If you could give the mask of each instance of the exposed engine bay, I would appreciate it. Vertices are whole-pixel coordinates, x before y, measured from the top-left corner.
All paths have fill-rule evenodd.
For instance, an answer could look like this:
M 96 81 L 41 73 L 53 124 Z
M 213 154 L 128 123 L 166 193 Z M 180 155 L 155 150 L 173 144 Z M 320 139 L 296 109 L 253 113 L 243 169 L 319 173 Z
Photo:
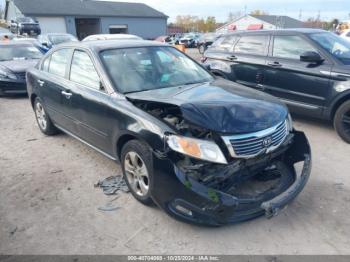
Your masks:
M 152 115 L 166 123 L 177 130 L 181 135 L 186 136 L 192 137 L 200 139 L 208 139 L 208 140 L 212 139 L 212 132 L 200 127 L 193 125 L 184 119 L 182 116 L 181 110 L 178 106 L 169 104 L 152 102 L 146 102 L 143 101 L 139 102 L 134 102 L 135 106 L 136 106 Z
M 247 198 L 257 198 L 262 197 L 267 193 L 284 190 L 294 181 L 294 174 L 287 170 L 283 162 L 283 153 L 288 149 L 288 145 L 292 142 L 292 134 L 281 147 L 273 154 L 265 155 L 255 159 L 233 159 L 226 165 L 213 163 L 196 159 L 179 154 L 170 153 L 171 158 L 175 162 L 177 167 L 187 178 L 196 181 L 208 188 L 225 192 L 226 193 Z M 180 108 L 175 105 L 153 102 L 148 102 L 143 101 L 139 102 L 134 102 L 136 106 L 166 123 L 177 130 L 181 135 L 200 139 L 213 140 L 219 140 L 215 133 L 191 124 L 183 118 Z

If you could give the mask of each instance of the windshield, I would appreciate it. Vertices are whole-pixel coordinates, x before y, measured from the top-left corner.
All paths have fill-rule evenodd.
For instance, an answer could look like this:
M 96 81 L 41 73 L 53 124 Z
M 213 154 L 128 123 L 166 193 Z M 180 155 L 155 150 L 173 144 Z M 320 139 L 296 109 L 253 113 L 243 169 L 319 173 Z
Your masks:
M 4 46 L 0 47 L 0 61 L 20 60 L 23 59 L 40 59 L 42 56 L 42 54 L 36 47 L 32 46 Z
M 16 20 L 20 23 L 35 23 L 35 22 L 32 18 L 28 17 L 21 17 L 23 18 L 19 18 Z
M 62 43 L 74 41 L 78 41 L 77 40 L 74 36 L 70 35 L 51 35 L 48 37 L 50 41 L 53 45 L 57 45 Z
M 328 52 L 332 55 L 339 59 L 341 62 L 347 65 L 350 65 L 350 42 L 347 41 L 336 35 L 332 33 L 328 33 L 324 32 L 326 33 L 319 33 L 311 34 L 310 37 L 320 45 Z
M 110 76 L 114 83 L 122 93 L 127 93 L 144 91 L 176 86 L 180 86 L 211 81 L 213 79 L 211 75 L 199 65 L 174 48 L 168 47 L 145 47 L 141 48 L 115 49 L 102 51 L 100 55 L 103 62 Z

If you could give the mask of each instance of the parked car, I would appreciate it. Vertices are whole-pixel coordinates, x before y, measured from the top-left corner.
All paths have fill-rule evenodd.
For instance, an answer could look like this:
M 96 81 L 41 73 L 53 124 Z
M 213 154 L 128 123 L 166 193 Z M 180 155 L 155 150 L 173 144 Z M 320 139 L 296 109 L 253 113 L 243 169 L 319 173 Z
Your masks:
M 283 30 L 233 33 L 220 37 L 205 54 L 203 61 L 206 67 L 210 67 L 212 72 L 217 75 L 258 90 L 264 91 L 279 98 L 289 106 L 291 111 L 304 115 L 333 121 L 335 129 L 343 140 L 350 143 L 350 43 L 335 34 L 321 30 L 309 29 L 295 29 L 291 30 Z
M 197 43 L 198 49 L 200 54 L 204 54 L 204 53 L 207 49 L 207 48 L 220 36 L 215 33 L 205 33 L 207 34 L 203 34 L 198 40 L 198 45 Z
M 27 42 L 31 43 L 40 50 L 43 54 L 47 52 L 50 49 L 47 47 L 42 45 L 36 38 L 22 37 L 16 37 L 12 39 L 14 41 Z
M 22 35 L 26 34 L 29 35 L 40 35 L 41 33 L 41 29 L 39 23 L 32 18 L 30 17 L 18 17 L 14 20 L 11 20 L 10 29 L 11 32 L 15 34 Z
M 104 40 L 143 40 L 142 38 L 135 35 L 127 34 L 98 34 L 94 35 L 91 35 L 83 39 L 82 41 L 87 41 Z
M 186 48 L 190 48 L 197 47 L 198 41 L 200 37 L 200 34 L 194 33 L 186 33 L 188 34 L 184 34 L 182 38 L 180 38 L 179 43 L 180 44 L 184 45 Z
M 350 41 L 350 29 L 343 31 L 340 35 L 340 36 L 349 41 Z
M 74 36 L 70 34 L 60 33 L 50 33 L 48 34 L 43 34 L 37 37 L 38 40 L 41 44 L 49 49 L 57 45 L 68 42 L 75 42 L 79 40 Z
M 165 35 L 167 36 L 160 36 L 155 39 L 156 42 L 167 43 L 171 45 L 178 45 L 179 43 L 180 37 L 179 39 L 178 35 L 173 35 L 169 36 Z
M 311 167 L 311 158 L 309 144 L 304 134 L 293 129 L 287 108 L 274 97 L 213 76 L 196 62 L 171 46 L 150 41 L 87 41 L 79 43 L 64 44 L 49 51 L 35 68 L 29 70 L 27 74 L 28 92 L 40 130 L 47 135 L 52 135 L 60 130 L 74 137 L 114 160 L 120 160 L 125 180 L 135 198 L 142 203 L 148 205 L 155 203 L 173 217 L 193 223 L 216 225 L 246 220 L 265 214 L 269 217 L 275 215 L 299 194 L 309 178 Z M 293 165 L 300 162 L 301 172 L 295 170 Z
M 34 46 L 30 43 L 10 41 L 6 43 L 0 43 L 0 96 L 11 94 L 24 94 L 27 92 L 26 83 L 26 70 L 30 68 L 35 66 L 38 61 L 42 57 L 42 53 Z

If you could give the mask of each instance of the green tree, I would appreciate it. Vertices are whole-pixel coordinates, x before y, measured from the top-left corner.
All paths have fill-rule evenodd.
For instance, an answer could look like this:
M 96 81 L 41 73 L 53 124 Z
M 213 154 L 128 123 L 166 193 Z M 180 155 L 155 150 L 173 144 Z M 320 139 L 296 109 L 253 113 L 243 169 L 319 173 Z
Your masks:
M 261 15 L 268 15 L 269 13 L 265 11 L 261 10 L 257 10 L 259 9 L 253 11 L 249 14 L 254 15 L 258 15 L 256 16 Z

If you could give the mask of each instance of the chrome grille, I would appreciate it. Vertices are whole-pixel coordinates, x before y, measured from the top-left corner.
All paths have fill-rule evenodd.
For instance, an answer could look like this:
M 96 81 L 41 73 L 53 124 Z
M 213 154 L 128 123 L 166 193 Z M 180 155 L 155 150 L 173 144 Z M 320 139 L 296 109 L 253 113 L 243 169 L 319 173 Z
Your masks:
M 223 137 L 224 140 L 232 156 L 238 158 L 249 158 L 254 157 L 264 152 L 270 152 L 274 150 L 281 145 L 287 136 L 289 131 L 287 121 L 285 121 L 271 128 L 261 131 L 249 134 L 229 136 L 230 137 Z

